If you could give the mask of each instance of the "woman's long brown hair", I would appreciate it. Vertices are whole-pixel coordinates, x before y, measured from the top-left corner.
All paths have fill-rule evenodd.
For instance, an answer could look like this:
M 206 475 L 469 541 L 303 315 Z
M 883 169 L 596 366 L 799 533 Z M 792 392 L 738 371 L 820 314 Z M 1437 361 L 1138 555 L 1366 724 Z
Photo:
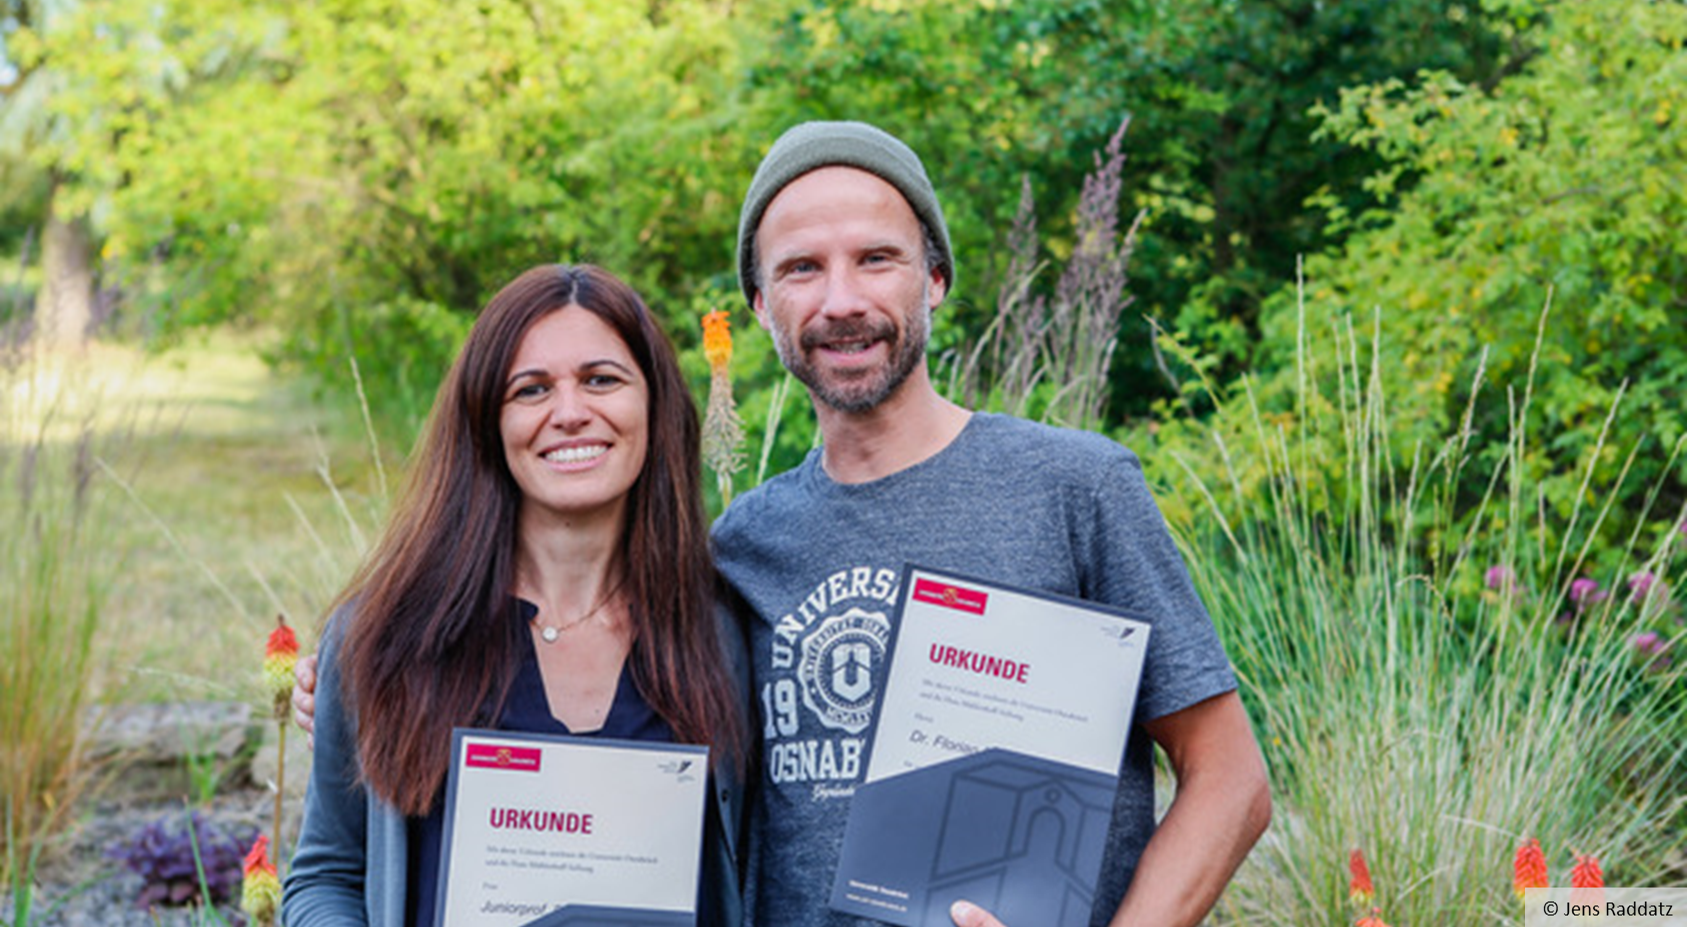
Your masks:
M 445 782 L 453 726 L 489 726 L 498 714 L 514 676 L 525 626 L 512 616 L 517 515 L 521 496 L 505 460 L 499 427 L 505 379 L 522 338 L 540 317 L 573 306 L 592 312 L 618 331 L 649 383 L 649 440 L 645 466 L 630 490 L 620 554 L 632 626 L 630 669 L 639 691 L 682 742 L 714 744 L 716 756 L 739 764 L 744 756 L 741 706 L 720 646 L 713 607 L 713 570 L 700 486 L 698 415 L 670 344 L 634 290 L 596 267 L 546 265 L 527 271 L 498 293 L 479 316 L 435 400 L 403 498 L 369 560 L 339 599 L 353 613 L 341 652 L 346 693 L 357 719 L 359 761 L 366 786 L 375 794 L 409 816 L 427 814 Z

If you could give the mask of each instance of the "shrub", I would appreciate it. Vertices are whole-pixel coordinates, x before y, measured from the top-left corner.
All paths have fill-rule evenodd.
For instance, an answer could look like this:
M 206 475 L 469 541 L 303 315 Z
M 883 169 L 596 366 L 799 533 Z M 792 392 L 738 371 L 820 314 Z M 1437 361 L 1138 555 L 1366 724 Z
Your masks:
M 343 384 L 353 361 L 361 377 L 359 401 L 366 395 L 378 404 L 364 406 L 387 440 L 396 446 L 409 447 L 429 412 L 436 391 L 473 322 L 473 317 L 430 302 L 400 297 L 387 302 L 348 310 L 312 320 L 291 330 L 274 360 L 288 359 L 325 383 Z
M 1479 386 L 1460 427 L 1399 454 L 1384 349 L 1368 352 L 1349 328 L 1328 339 L 1311 337 L 1302 325 L 1296 369 L 1307 372 L 1270 412 L 1249 380 L 1204 423 L 1172 422 L 1155 434 L 1148 460 L 1197 586 L 1226 641 L 1270 767 L 1279 815 L 1220 905 L 1228 923 L 1309 925 L 1350 923 L 1351 901 L 1339 860 L 1363 845 L 1379 889 L 1376 901 L 1394 923 L 1490 924 L 1516 917 L 1506 864 L 1525 835 L 1607 860 L 1615 884 L 1664 884 L 1687 824 L 1687 674 L 1633 641 L 1650 632 L 1652 648 L 1684 647 L 1680 609 L 1663 592 L 1683 579 L 1683 509 L 1655 510 L 1656 489 L 1621 482 L 1563 516 L 1542 503 L 1543 482 L 1531 465 L 1536 443 L 1557 440 L 1527 390 L 1493 411 Z M 1503 441 L 1490 445 L 1468 423 L 1487 412 L 1509 423 Z M 1603 434 L 1571 477 L 1585 489 L 1607 446 Z M 1612 538 L 1611 508 L 1636 497 L 1632 529 Z M 1644 594 L 1599 594 L 1643 573 Z M 1680 466 L 1683 440 L 1656 461 L 1666 470 Z M 1602 580 L 1594 580 L 1593 550 L 1605 551 Z M 1458 489 L 1473 483 L 1484 491 L 1472 501 Z
M 1488 88 L 1432 72 L 1410 87 L 1398 81 L 1353 88 L 1325 113 L 1323 133 L 1387 159 L 1368 185 L 1384 208 L 1356 217 L 1330 204 L 1331 225 L 1356 231 L 1339 251 L 1307 259 L 1309 299 L 1321 309 L 1366 319 L 1381 306 L 1392 337 L 1360 347 L 1378 352 L 1396 454 L 1458 428 L 1468 408 L 1482 458 L 1459 487 L 1466 505 L 1483 493 L 1482 478 L 1499 466 L 1511 420 L 1503 402 L 1470 403 L 1479 382 L 1532 396 L 1535 427 L 1550 429 L 1550 440 L 1531 441 L 1516 463 L 1524 468 L 1551 527 L 1597 497 L 1620 496 L 1611 513 L 1618 537 L 1645 526 L 1632 517 L 1655 488 L 1674 505 L 1687 497 L 1687 480 L 1664 464 L 1687 427 L 1680 410 L 1687 387 L 1687 236 L 1687 188 L 1678 181 L 1687 158 L 1687 54 L 1687 5 L 1611 0 L 1519 4 L 1546 12 L 1537 51 L 1517 73 Z M 1265 341 L 1255 358 L 1262 403 L 1296 387 L 1298 293 L 1290 286 L 1269 299 L 1262 315 Z M 1550 302 L 1552 318 L 1537 341 L 1536 320 Z M 1602 444 L 1598 469 L 1584 466 L 1596 444 Z M 1630 463 L 1619 452 L 1649 442 Z M 1620 396 L 1623 415 L 1607 417 Z M 1631 463 L 1633 480 L 1617 477 Z

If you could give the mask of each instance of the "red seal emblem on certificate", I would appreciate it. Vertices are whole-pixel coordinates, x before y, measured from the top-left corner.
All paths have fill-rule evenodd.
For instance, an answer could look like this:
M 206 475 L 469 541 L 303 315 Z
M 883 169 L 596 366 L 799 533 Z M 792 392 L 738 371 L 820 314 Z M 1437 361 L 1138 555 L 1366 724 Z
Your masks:
M 918 601 L 958 610 L 977 615 L 984 614 L 989 595 L 983 591 L 923 578 L 917 578 L 913 592 L 913 598 Z
M 540 771 L 542 751 L 538 749 L 483 743 L 471 743 L 467 745 L 464 761 L 465 766 L 477 768 L 507 769 L 517 771 L 536 772 Z

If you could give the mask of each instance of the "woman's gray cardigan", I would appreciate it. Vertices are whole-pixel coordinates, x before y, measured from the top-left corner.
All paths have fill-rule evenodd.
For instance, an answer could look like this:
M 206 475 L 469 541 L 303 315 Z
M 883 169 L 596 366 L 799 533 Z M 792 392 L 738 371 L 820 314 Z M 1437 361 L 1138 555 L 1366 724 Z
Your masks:
M 316 694 L 315 751 L 299 841 L 284 887 L 283 922 L 290 927 L 322 927 L 326 925 L 368 925 L 398 927 L 404 923 L 408 841 L 406 818 L 389 805 L 368 795 L 357 772 L 355 721 L 344 704 L 335 654 L 340 636 L 341 613 L 331 619 L 321 647 Z M 701 878 L 715 882 L 721 900 L 722 925 L 742 924 L 740 839 L 744 792 L 729 762 L 717 765 L 713 780 L 720 838 L 704 848 Z M 740 703 L 749 708 L 748 662 L 743 636 L 727 609 L 717 609 L 721 621 L 723 648 L 741 692 Z

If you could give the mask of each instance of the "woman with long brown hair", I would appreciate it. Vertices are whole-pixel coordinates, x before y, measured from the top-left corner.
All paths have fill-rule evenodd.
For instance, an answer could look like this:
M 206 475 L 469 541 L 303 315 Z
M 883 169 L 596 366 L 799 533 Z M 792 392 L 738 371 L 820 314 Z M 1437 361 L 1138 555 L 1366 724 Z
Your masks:
M 712 596 L 714 579 L 701 496 L 697 414 L 670 345 L 635 292 L 604 270 L 588 266 L 540 266 L 521 275 L 489 301 L 440 390 L 414 460 L 411 481 L 378 546 L 337 602 L 322 648 L 316 703 L 316 753 L 299 844 L 283 899 L 288 927 L 350 922 L 432 925 L 443 818 L 442 799 L 454 726 L 715 745 L 715 794 L 707 818 L 701 921 L 737 922 L 735 841 L 740 795 L 733 782 L 742 748 L 743 679 L 739 635 L 717 623 Z

